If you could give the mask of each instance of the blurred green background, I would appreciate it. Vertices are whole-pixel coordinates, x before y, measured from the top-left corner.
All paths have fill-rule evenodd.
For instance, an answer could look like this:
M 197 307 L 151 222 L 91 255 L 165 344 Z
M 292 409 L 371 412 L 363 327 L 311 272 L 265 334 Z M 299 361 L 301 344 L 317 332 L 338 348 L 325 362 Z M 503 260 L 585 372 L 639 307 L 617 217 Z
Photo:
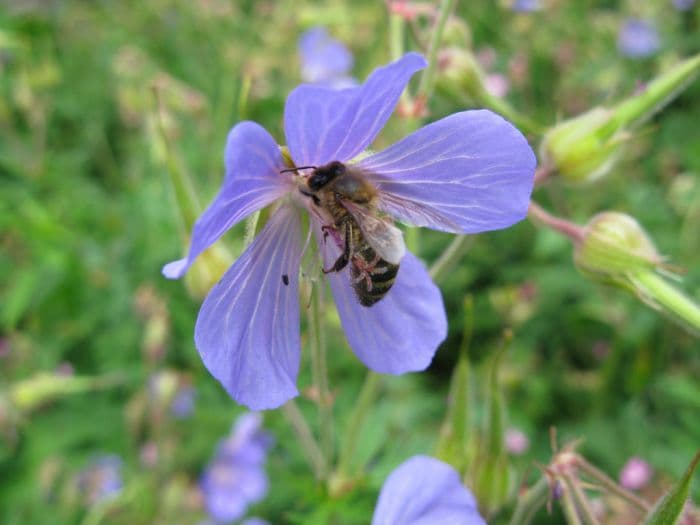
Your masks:
M 147 523 L 197 523 L 205 518 L 196 481 L 218 442 L 241 411 L 203 367 L 191 337 L 200 301 L 189 297 L 182 283 L 162 279 L 159 268 L 184 253 L 183 236 L 168 177 L 168 159 L 191 176 L 203 204 L 215 194 L 222 177 L 222 151 L 228 129 L 240 119 L 257 120 L 281 142 L 284 97 L 300 80 L 296 41 L 306 28 L 321 24 L 353 50 L 357 79 L 389 60 L 387 6 L 374 0 L 321 2 L 192 0 L 109 1 L 5 0 L 0 6 L 0 524 Z M 632 454 L 647 459 L 658 473 L 648 490 L 652 499 L 680 475 L 700 442 L 700 359 L 696 337 L 620 291 L 591 284 L 574 270 L 568 240 L 526 221 L 508 230 L 476 237 L 464 258 L 441 282 L 450 322 L 450 334 L 427 373 L 387 379 L 361 443 L 360 455 L 373 461 L 365 481 L 345 497 L 329 498 L 313 480 L 280 412 L 266 414 L 265 424 L 277 437 L 269 461 L 270 495 L 253 510 L 273 523 L 368 523 L 383 477 L 409 455 L 432 451 L 445 410 L 448 383 L 463 333 L 465 296 L 473 297 L 473 335 L 470 347 L 475 369 L 499 346 L 505 327 L 515 332 L 501 371 L 509 423 L 527 433 L 531 446 L 524 456 L 512 459 L 516 482 L 550 457 L 549 428 L 556 425 L 561 441 L 584 437 L 580 451 L 613 477 Z M 669 2 L 561 1 L 550 1 L 537 13 L 517 13 L 496 2 L 461 2 L 455 13 L 470 26 L 473 50 L 489 57 L 489 68 L 508 79 L 507 99 L 522 113 L 546 125 L 625 96 L 680 59 L 700 51 L 699 7 L 678 13 Z M 700 300 L 700 181 L 700 85 L 698 81 L 629 140 L 622 160 L 608 177 L 592 185 L 570 187 L 555 181 L 536 191 L 535 200 L 560 215 L 583 224 L 598 211 L 613 209 L 635 216 L 674 265 L 686 269 L 681 287 Z M 339 437 L 365 372 L 348 349 L 334 313 L 329 308 L 331 387 L 337 396 L 334 409 Z M 109 505 L 89 505 L 80 484 L 81 473 L 104 453 L 122 459 L 123 490 Z M 617 30 L 628 16 L 642 16 L 656 23 L 662 48 L 648 59 L 630 60 L 616 51 Z M 451 241 L 449 234 L 420 232 L 420 257 L 433 262 Z M 178 392 L 194 388 L 194 411 L 185 417 L 174 416 L 171 405 Z M 466 107 L 438 95 L 429 102 L 432 120 Z M 405 37 L 407 48 L 420 50 L 429 23 L 419 18 Z M 407 124 L 395 116 L 378 141 L 378 149 L 406 133 Z M 224 243 L 236 256 L 242 248 L 243 225 L 226 235 Z M 303 395 L 299 404 L 315 426 L 314 404 Z M 302 391 L 310 384 L 306 353 L 299 384 Z M 158 126 L 160 117 L 170 150 L 168 157 Z M 541 522 L 560 523 L 557 513 Z

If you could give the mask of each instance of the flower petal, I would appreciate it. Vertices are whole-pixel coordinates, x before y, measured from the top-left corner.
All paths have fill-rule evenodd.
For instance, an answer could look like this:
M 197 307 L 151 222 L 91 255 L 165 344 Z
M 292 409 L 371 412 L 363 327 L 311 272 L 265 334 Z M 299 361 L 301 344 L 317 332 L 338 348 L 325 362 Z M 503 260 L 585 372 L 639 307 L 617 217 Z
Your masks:
M 423 370 L 429 366 L 438 347 L 447 335 L 447 320 L 440 290 L 432 281 L 422 263 L 410 253 L 406 253 L 401 262 L 396 281 L 385 297 L 371 307 L 362 306 L 355 295 L 347 268 L 341 272 L 327 274 L 340 318 L 351 349 L 367 367 L 379 373 L 396 374 Z M 340 253 L 334 243 L 319 241 L 323 253 L 326 267 L 330 267 Z
M 265 129 L 253 122 L 241 122 L 230 131 L 225 151 L 226 176 L 218 195 L 196 222 L 194 226 L 188 257 L 170 263 L 164 266 L 163 273 L 165 277 L 173 279 L 182 277 L 197 256 L 217 240 L 230 228 L 251 213 L 264 207 L 280 197 L 287 189 L 285 179 L 281 177 L 279 171 L 284 168 L 284 163 L 277 144 Z
M 301 250 L 301 234 L 298 213 L 292 206 L 285 205 L 276 212 L 250 246 L 226 273 L 205 299 L 199 314 L 195 329 L 195 342 L 206 367 L 236 401 L 254 410 L 276 408 L 297 394 L 296 381 L 300 360 L 298 278 Z
M 389 475 L 382 488 L 371 525 L 487 525 L 476 509 L 476 501 L 467 488 L 462 485 L 459 474 L 449 465 L 431 457 L 423 456 L 414 456 L 402 464 Z
M 505 119 L 487 110 L 459 112 L 426 126 L 386 149 L 361 161 L 359 166 L 371 174 L 382 195 L 380 205 L 386 212 L 413 224 L 456 233 L 474 233 L 507 227 L 525 218 L 533 185 L 536 160 L 533 152 L 523 135 Z
M 360 87 L 337 90 L 321 86 L 301 85 L 291 92 L 287 100 L 284 119 L 287 143 L 296 166 L 321 165 L 333 160 L 345 161 L 351 159 L 369 146 L 390 116 L 412 74 L 426 66 L 425 58 L 416 53 L 409 53 L 400 59 L 386 66 L 376 69 Z

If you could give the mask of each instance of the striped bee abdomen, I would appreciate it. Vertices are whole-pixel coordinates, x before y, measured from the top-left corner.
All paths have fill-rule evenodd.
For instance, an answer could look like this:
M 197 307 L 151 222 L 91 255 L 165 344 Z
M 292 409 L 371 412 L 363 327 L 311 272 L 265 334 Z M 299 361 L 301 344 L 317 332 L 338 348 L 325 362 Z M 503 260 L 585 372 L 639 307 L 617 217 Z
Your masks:
M 364 240 L 360 249 L 355 251 L 351 260 L 350 276 L 353 288 L 361 305 L 369 307 L 381 300 L 388 292 L 394 283 L 400 267 L 378 258 L 375 252 Z

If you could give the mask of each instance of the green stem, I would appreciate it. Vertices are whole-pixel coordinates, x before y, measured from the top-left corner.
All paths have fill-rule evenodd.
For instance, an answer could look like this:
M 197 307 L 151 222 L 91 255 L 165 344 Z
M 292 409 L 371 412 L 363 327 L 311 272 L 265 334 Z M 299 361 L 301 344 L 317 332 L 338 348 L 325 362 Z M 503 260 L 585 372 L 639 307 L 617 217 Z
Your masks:
M 581 487 L 579 481 L 570 474 L 564 474 L 567 485 L 572 492 L 574 500 L 581 512 L 585 521 L 589 525 L 600 525 L 599 521 L 595 516 L 592 510 L 584 492 Z
M 581 457 L 577 456 L 576 465 L 580 470 L 599 484 L 608 492 L 617 496 L 631 504 L 641 511 L 642 513 L 646 513 L 650 508 L 649 503 L 621 487 L 617 483 L 604 473 Z
M 405 23 L 404 18 L 396 14 L 392 13 L 389 18 L 390 50 L 392 60 L 398 60 L 404 53 L 404 35 Z
M 442 41 L 445 25 L 453 8 L 455 0 L 441 0 L 436 23 L 431 36 L 428 52 L 428 64 L 421 78 L 417 94 L 417 99 L 427 101 L 431 96 L 434 84 L 434 79 L 437 66 L 437 54 Z
M 493 95 L 484 90 L 481 101 L 486 107 L 491 109 L 500 114 L 509 120 L 517 127 L 526 134 L 531 135 L 539 136 L 543 135 L 545 130 L 542 126 L 523 115 L 516 110 L 504 99 Z
M 381 376 L 370 370 L 368 372 L 357 401 L 349 419 L 342 448 L 339 454 L 339 460 L 337 470 L 337 475 L 339 479 L 343 479 L 350 473 L 350 466 L 356 450 L 359 438 L 363 429 L 364 424 L 374 402 L 381 383 Z
M 473 237 L 468 235 L 457 235 L 446 249 L 433 264 L 429 271 L 430 275 L 435 281 L 439 281 L 452 267 L 456 263 L 457 263 L 466 252 L 473 240 Z
M 572 496 L 571 488 L 565 483 L 561 499 L 562 508 L 568 525 L 582 525 L 579 514 Z
M 619 128 L 626 126 L 639 126 L 659 111 L 684 90 L 695 80 L 700 69 L 700 55 L 697 55 L 678 64 L 649 83 L 641 93 L 622 102 L 613 108 L 614 114 L 613 125 Z
M 529 525 L 537 511 L 544 506 L 548 499 L 550 489 L 549 480 L 543 476 L 537 483 L 526 492 L 523 496 L 519 498 L 517 506 L 511 519 L 509 525 Z
M 162 116 L 162 108 L 158 88 L 154 86 L 153 91 L 155 99 L 155 106 L 156 120 L 159 133 L 165 153 L 167 173 L 174 193 L 177 205 L 179 209 L 182 222 L 182 226 L 185 232 L 190 232 L 197 218 L 201 212 L 201 207 L 193 184 L 190 178 L 180 166 L 175 157 L 170 147 Z
M 323 304 L 323 287 L 319 285 L 312 288 L 312 298 L 308 313 L 308 328 L 311 354 L 313 383 L 316 388 L 319 418 L 321 449 L 327 462 L 331 464 L 333 456 L 333 421 L 331 399 L 329 388 L 327 362 L 326 356 L 327 352 L 324 325 L 321 318 L 324 311 Z
M 662 277 L 652 271 L 642 271 L 629 276 L 630 279 L 636 286 L 644 291 L 644 296 L 650 298 L 652 302 L 657 303 L 662 306 L 664 310 L 673 314 L 680 320 L 696 330 L 700 330 L 700 307 L 680 291 L 669 283 Z
M 289 400 L 282 408 L 283 413 L 292 427 L 299 440 L 301 447 L 304 452 L 317 480 L 325 479 L 327 472 L 327 464 L 320 448 L 315 440 L 308 424 L 294 400 Z

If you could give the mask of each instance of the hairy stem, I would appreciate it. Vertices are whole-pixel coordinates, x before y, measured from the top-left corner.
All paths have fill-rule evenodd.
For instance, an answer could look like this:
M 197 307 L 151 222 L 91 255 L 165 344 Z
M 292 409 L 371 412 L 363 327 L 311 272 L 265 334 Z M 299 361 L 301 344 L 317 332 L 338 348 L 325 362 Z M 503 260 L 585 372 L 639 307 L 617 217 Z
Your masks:
M 585 521 L 589 525 L 600 525 L 599 521 L 595 516 L 592 510 L 584 492 L 581 487 L 579 482 L 575 477 L 570 474 L 564 474 L 564 478 L 569 488 L 572 492 L 573 498 L 581 512 Z
M 446 23 L 455 3 L 455 0 L 442 0 L 438 11 L 437 18 L 431 37 L 428 52 L 428 64 L 421 78 L 417 94 L 417 99 L 426 101 L 430 98 L 434 84 L 434 78 L 437 67 L 437 56 Z
M 649 503 L 621 487 L 612 479 L 604 473 L 581 457 L 577 457 L 576 465 L 581 471 L 601 485 L 604 489 L 628 502 L 645 514 L 650 508 Z
M 662 306 L 667 312 L 671 312 L 679 319 L 697 331 L 700 331 L 700 307 L 683 293 L 669 283 L 662 277 L 652 271 L 642 271 L 631 274 L 629 277 L 638 287 L 646 290 L 644 295 L 653 298 L 654 302 Z
M 582 242 L 584 237 L 584 228 L 572 222 L 555 216 L 549 213 L 532 200 L 529 207 L 529 216 L 538 222 L 568 237 L 576 244 Z
M 469 235 L 456 235 L 450 244 L 435 262 L 434 262 L 429 271 L 430 275 L 435 281 L 439 281 L 461 258 L 472 244 L 474 237 Z
M 374 372 L 368 370 L 366 378 L 347 424 L 344 442 L 340 451 L 337 472 L 339 478 L 344 478 L 350 473 L 350 466 L 356 450 L 359 437 L 363 429 L 364 424 L 374 402 L 381 383 L 381 376 Z
M 548 480 L 544 475 L 539 481 L 519 498 L 516 508 L 508 525 L 529 525 L 534 517 L 535 513 L 544 506 L 548 499 L 550 487 Z
M 312 290 L 312 298 L 308 313 L 308 328 L 312 366 L 312 374 L 319 414 L 319 420 L 321 449 L 326 460 L 330 464 L 334 455 L 333 420 L 331 397 L 329 390 L 326 340 L 324 326 L 321 318 L 323 314 L 323 297 L 324 291 L 323 286 L 314 286 Z
M 325 479 L 327 475 L 327 464 L 322 452 L 313 436 L 309 426 L 294 400 L 290 400 L 282 407 L 282 411 L 297 436 L 308 461 L 317 480 Z

